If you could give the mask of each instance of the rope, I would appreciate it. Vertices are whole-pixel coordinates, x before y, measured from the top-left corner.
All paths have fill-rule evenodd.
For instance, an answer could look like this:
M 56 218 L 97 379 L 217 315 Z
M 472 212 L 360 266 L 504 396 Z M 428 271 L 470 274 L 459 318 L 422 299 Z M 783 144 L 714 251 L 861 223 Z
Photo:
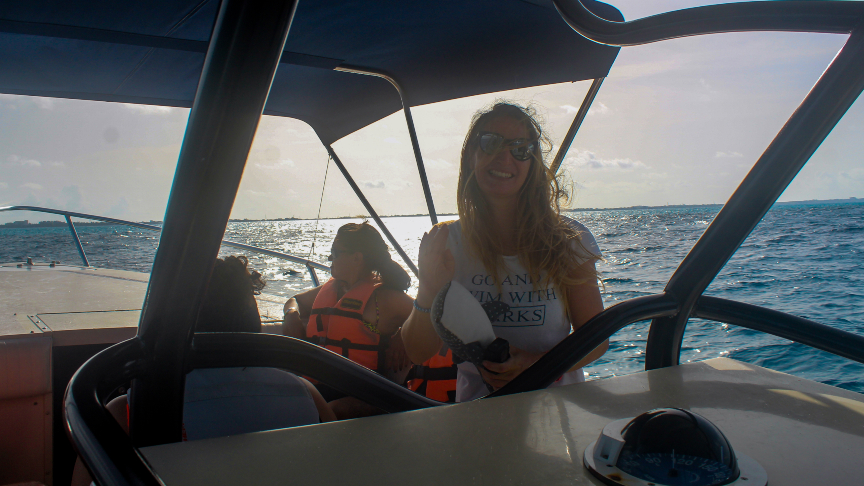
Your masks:
M 312 260 L 312 257 L 317 239 L 317 232 L 323 200 L 327 177 L 329 170 L 330 161 L 332 160 L 332 156 L 328 155 L 328 159 L 325 171 L 324 181 L 322 185 L 321 198 L 320 196 L 318 213 L 316 217 L 316 221 L 315 226 L 313 233 L 313 240 L 309 255 L 306 260 Z

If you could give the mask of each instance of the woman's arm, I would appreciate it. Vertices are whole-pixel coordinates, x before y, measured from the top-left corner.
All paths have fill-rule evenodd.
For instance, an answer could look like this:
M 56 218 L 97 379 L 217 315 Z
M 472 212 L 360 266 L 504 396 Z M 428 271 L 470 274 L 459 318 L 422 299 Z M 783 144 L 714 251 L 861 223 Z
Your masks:
M 390 289 L 379 288 L 376 291 L 380 313 L 378 321 L 378 329 L 382 335 L 393 335 L 404 323 L 409 316 L 413 309 L 413 299 L 403 292 Z
M 452 254 L 446 245 L 449 234 L 449 229 L 446 224 L 439 224 L 432 228 L 429 232 L 424 234 L 421 242 L 418 261 L 420 274 L 416 303 L 419 307 L 430 309 L 434 298 L 442 287 L 453 278 L 455 271 L 455 262 Z M 407 354 L 413 363 L 422 364 L 440 350 L 442 342 L 432 326 L 430 314 L 413 309 L 402 327 L 401 334 Z
M 596 315 L 604 310 L 602 299 L 597 282 L 591 281 L 572 287 L 568 292 L 568 306 L 570 311 L 572 328 L 575 331 Z M 586 366 L 601 357 L 608 349 L 609 343 L 608 339 L 583 358 L 570 369 L 577 369 Z M 583 264 L 579 270 L 579 275 L 595 274 L 595 262 L 592 260 Z
M 411 362 L 405 350 L 400 328 L 409 316 L 413 308 L 413 299 L 404 292 L 380 288 L 376 291 L 380 312 L 378 323 L 378 330 L 382 336 L 391 336 L 386 352 L 385 365 L 386 370 L 400 371 L 410 366 Z
M 298 376 L 299 380 L 304 384 L 311 396 L 319 414 L 319 419 L 321 423 L 337 420 L 336 415 L 315 386 L 305 379 Z
M 283 309 L 284 314 L 283 321 L 283 335 L 301 339 L 305 339 L 305 329 L 314 301 L 318 294 L 322 286 L 319 286 L 297 294 L 285 302 Z

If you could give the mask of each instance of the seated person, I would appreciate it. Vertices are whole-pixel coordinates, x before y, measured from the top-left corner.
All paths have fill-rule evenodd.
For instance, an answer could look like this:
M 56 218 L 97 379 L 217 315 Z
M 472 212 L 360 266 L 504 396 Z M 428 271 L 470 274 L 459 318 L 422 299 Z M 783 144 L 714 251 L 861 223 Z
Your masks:
M 194 370 L 187 375 L 184 400 L 184 419 L 185 437 L 192 440 L 329 421 L 335 419 L 332 411 L 313 385 L 306 380 L 288 372 L 271 368 L 246 368 L 203 369 Z M 261 332 L 261 322 L 255 297 L 266 285 L 258 272 L 248 273 L 246 257 L 227 256 L 224 260 L 217 259 L 207 292 L 197 320 L 195 332 Z
M 185 385 L 183 419 L 183 440 L 194 440 L 331 421 L 336 419 L 332 410 L 314 386 L 306 380 L 288 372 L 275 368 L 232 368 L 196 369 L 187 374 Z M 224 260 L 217 259 L 195 328 L 196 332 L 260 332 L 261 322 L 254 296 L 266 285 L 257 272 L 248 273 L 246 257 L 227 256 Z M 129 432 L 128 404 L 126 395 L 121 395 L 107 403 L 106 408 L 128 434 Z M 73 473 L 72 486 L 90 484 L 91 480 L 79 457 Z
M 350 223 L 340 227 L 332 244 L 330 257 L 332 278 L 324 284 L 296 295 L 287 301 L 284 307 L 283 333 L 324 347 L 342 355 L 401 384 L 410 365 L 402 345 L 399 328 L 411 312 L 413 301 L 405 292 L 410 285 L 410 277 L 400 265 L 392 260 L 387 245 L 374 227 L 365 222 L 361 224 Z M 339 419 L 372 415 L 381 412 L 354 397 L 347 397 L 322 386 L 322 390 L 331 399 L 330 404 Z

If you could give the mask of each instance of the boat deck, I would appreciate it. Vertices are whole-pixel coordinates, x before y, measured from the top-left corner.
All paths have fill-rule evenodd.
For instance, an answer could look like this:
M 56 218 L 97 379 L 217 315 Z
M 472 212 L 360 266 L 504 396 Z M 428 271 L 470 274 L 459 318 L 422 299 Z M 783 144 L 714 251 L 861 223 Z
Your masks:
M 766 469 L 771 486 L 828 484 L 827 478 L 853 478 L 847 484 L 859 483 L 864 474 L 864 396 L 859 394 L 728 359 L 717 359 L 557 388 L 432 409 L 230 437 L 142 448 L 147 460 L 167 485 L 256 484 L 260 485 L 305 484 L 526 485 L 601 484 L 582 466 L 582 454 L 607 423 L 659 407 L 677 407 L 693 410 L 715 423 L 726 435 L 736 451 L 752 457 Z
M 149 277 L 147 273 L 63 265 L 7 263 L 0 265 L 0 333 L 0 339 L 40 334 L 50 335 L 56 345 L 115 343 L 135 336 Z M 282 319 L 283 297 L 262 294 L 257 297 L 260 315 L 266 320 Z M 281 323 L 264 324 L 264 332 L 281 334 Z
M 31 480 L 60 484 L 68 483 L 74 455 L 63 430 L 61 416 L 62 398 L 67 384 L 75 370 L 95 353 L 108 346 L 135 336 L 150 274 L 127 271 L 44 264 L 8 263 L 0 265 L 0 484 Z M 259 310 L 265 320 L 281 319 L 284 298 L 263 294 L 258 296 Z M 281 322 L 264 324 L 264 332 L 281 334 Z

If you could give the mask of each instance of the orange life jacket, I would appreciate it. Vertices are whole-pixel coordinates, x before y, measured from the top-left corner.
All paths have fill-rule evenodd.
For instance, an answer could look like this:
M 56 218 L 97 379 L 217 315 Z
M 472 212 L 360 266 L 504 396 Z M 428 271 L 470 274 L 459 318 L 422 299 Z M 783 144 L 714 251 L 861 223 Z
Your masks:
M 307 341 L 322 346 L 372 370 L 383 370 L 385 351 L 389 342 L 389 336 L 382 336 L 371 331 L 363 323 L 363 311 L 373 292 L 380 284 L 367 281 L 359 284 L 345 293 L 341 299 L 337 299 L 337 281 L 332 278 L 321 287 L 314 301 L 306 329 Z
M 407 385 L 409 389 L 437 401 L 455 403 L 455 398 L 457 378 L 457 367 L 453 362 L 452 351 L 448 348 L 441 348 L 446 350 L 446 354 L 438 353 L 421 365 L 416 365 L 411 371 Z

